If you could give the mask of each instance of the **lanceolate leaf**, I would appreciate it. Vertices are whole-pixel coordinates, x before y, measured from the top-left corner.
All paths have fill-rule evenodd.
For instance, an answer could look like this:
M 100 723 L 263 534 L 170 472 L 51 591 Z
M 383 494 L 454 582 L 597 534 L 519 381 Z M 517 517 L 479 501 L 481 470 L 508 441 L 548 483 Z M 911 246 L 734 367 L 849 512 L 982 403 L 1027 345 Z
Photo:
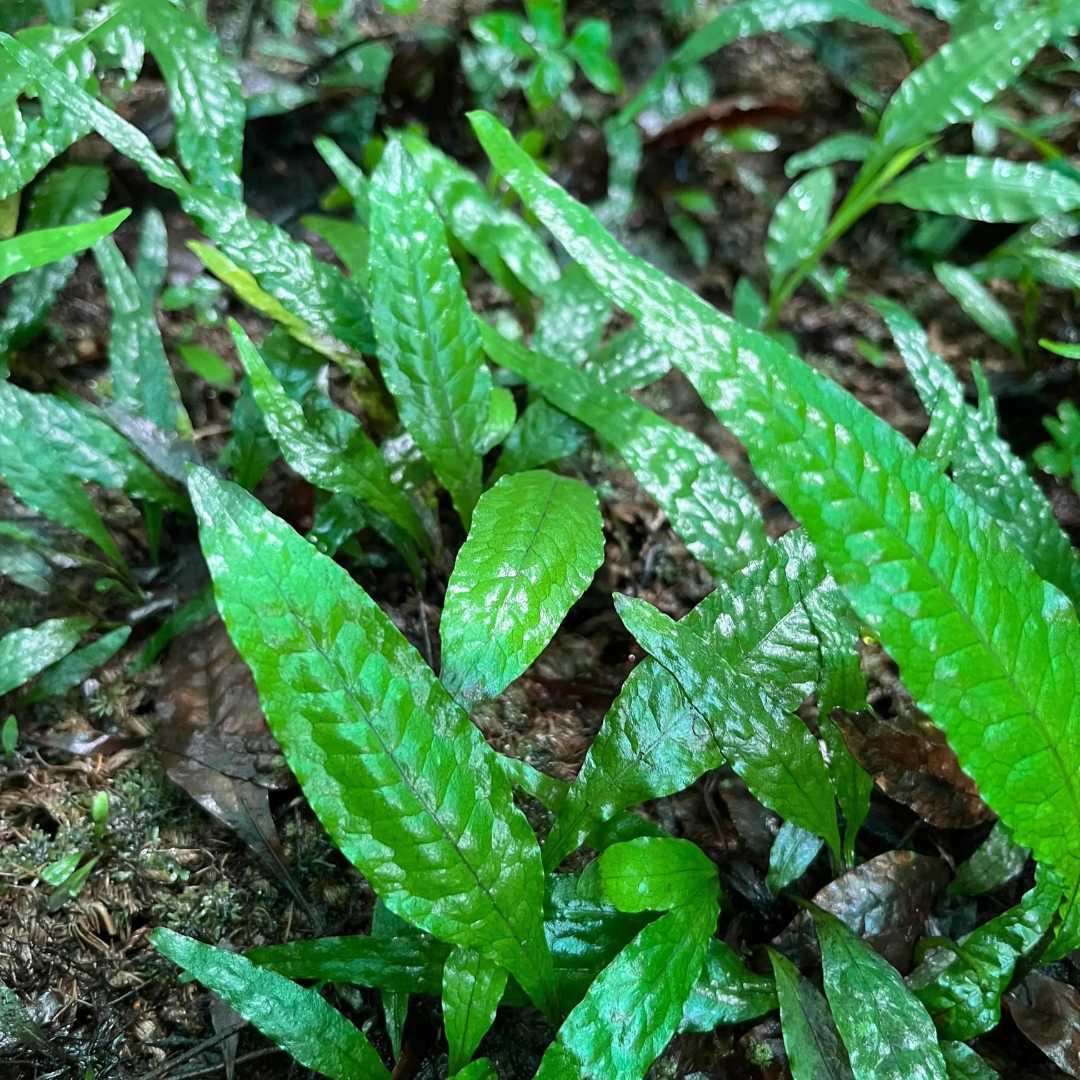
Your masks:
M 990 336 L 1005 345 L 1013 352 L 1019 354 L 1020 344 L 1016 327 L 1009 313 L 978 279 L 967 269 L 945 262 L 940 262 L 933 267 L 938 280 L 957 301 L 966 314 Z
M 239 651 L 254 673 L 267 719 L 314 810 L 342 852 L 355 863 L 394 913 L 449 942 L 474 949 L 510 970 L 536 1001 L 550 1006 L 551 958 L 541 930 L 543 886 L 539 850 L 525 817 L 514 807 L 509 785 L 479 733 L 384 614 L 346 572 L 234 485 L 218 482 L 206 471 L 193 471 L 190 486 L 220 610 Z
M 946 1063 L 948 1080 L 1001 1080 L 999 1073 L 989 1066 L 986 1062 L 975 1050 L 963 1043 L 954 1041 L 941 1041 L 940 1048 Z
M 826 716 L 819 714 L 819 733 L 827 751 L 829 771 L 840 807 L 845 819 L 843 850 L 845 863 L 849 868 L 854 865 L 855 842 L 859 831 L 869 812 L 871 795 L 874 785 L 873 779 L 859 763 L 849 749 L 836 724 Z
M 843 132 L 823 140 L 808 150 L 791 156 L 785 164 L 785 173 L 789 176 L 795 176 L 806 170 L 829 165 L 841 161 L 861 161 L 865 159 L 873 145 L 873 140 L 862 134 L 851 132 Z
M 82 224 L 98 216 L 109 185 L 108 172 L 100 165 L 70 165 L 53 169 L 34 187 L 30 209 L 25 225 L 26 232 Z M 12 283 L 10 297 L 0 325 L 0 358 L 12 347 L 18 347 L 28 342 L 40 328 L 58 293 L 75 269 L 77 257 L 70 255 L 17 277 Z
M 151 299 L 145 294 L 113 241 L 107 238 L 94 248 L 113 313 L 109 351 L 115 403 L 122 409 L 147 420 L 167 432 L 191 433 L 191 425 L 180 401 L 180 395 L 163 346 Z
M 1080 877 L 1080 695 L 1080 631 L 1072 604 L 1031 569 L 998 526 L 905 439 L 850 396 L 759 333 L 748 330 L 620 248 L 585 210 L 542 174 L 496 122 L 481 114 L 473 121 L 497 167 L 611 299 L 629 311 L 649 334 L 663 340 L 707 403 L 746 446 L 756 471 L 801 521 L 822 560 L 836 576 L 857 614 L 873 627 L 919 705 L 943 729 L 986 800 L 1013 830 L 1014 839 L 1057 870 L 1072 894 Z
M 851 1071 L 856 1080 L 946 1080 L 946 1069 L 933 1024 L 923 1005 L 909 992 L 897 971 L 842 923 L 838 918 L 817 908 L 812 908 L 822 955 L 824 987 L 837 1028 L 850 1057 Z
M 867 161 L 867 167 L 877 167 L 893 153 L 915 145 L 950 124 L 972 118 L 980 109 L 1014 81 L 1051 35 L 1050 21 L 1031 11 L 1023 11 L 948 42 L 905 80 L 891 98 L 879 124 L 876 146 Z
M 167 0 L 137 0 L 137 17 L 145 33 L 147 46 L 153 54 L 169 90 L 169 103 L 176 121 L 176 147 L 195 184 L 213 189 L 234 199 L 241 195 L 240 172 L 246 112 L 239 74 L 220 52 L 215 35 L 203 22 Z
M 784 1043 L 793 1080 L 852 1080 L 851 1066 L 825 999 L 819 990 L 805 978 L 791 962 L 771 948 L 769 952 L 775 977 Z
M 92 246 L 116 229 L 129 214 L 130 210 L 120 210 L 106 217 L 75 224 L 24 232 L 8 240 L 0 241 L 0 283 L 14 275 L 27 272 L 59 260 L 63 260 Z
M 954 444 L 951 456 L 952 475 L 958 486 L 995 519 L 1013 542 L 1041 575 L 1076 601 L 1080 601 L 1080 559 L 1055 518 L 1052 506 L 1024 464 L 997 432 L 996 417 L 965 404 L 963 386 L 948 365 L 930 347 L 926 332 L 910 314 L 894 303 L 879 298 L 872 301 L 886 321 L 925 408 L 932 410 L 943 390 L 962 412 L 963 434 Z
M 0 640 L 0 696 L 20 686 L 41 671 L 69 654 L 92 624 L 92 620 L 80 618 L 50 619 L 32 628 L 11 631 Z
M 152 935 L 152 943 L 163 954 L 225 1000 L 236 1011 L 301 1064 L 333 1080 L 389 1080 L 390 1074 L 365 1035 L 313 990 L 302 988 L 275 972 L 255 966 L 242 956 L 205 945 L 159 926 Z
M 634 327 L 614 335 L 588 359 L 583 370 L 597 379 L 610 390 L 623 391 L 641 388 L 658 379 L 670 369 L 671 362 L 664 349 L 646 337 L 638 328 Z
M 300 405 L 288 395 L 239 325 L 232 321 L 232 333 L 242 363 L 250 381 L 253 394 L 268 427 L 290 466 L 312 483 L 329 491 L 347 494 L 359 499 L 400 526 L 421 546 L 427 547 L 428 541 L 417 512 L 402 490 L 392 482 L 389 467 L 377 448 L 365 434 L 356 419 L 342 412 L 339 427 L 345 439 L 331 441 L 309 424 Z
M 1002 159 L 971 157 L 948 157 L 908 172 L 887 188 L 880 198 L 882 202 L 900 203 L 913 209 L 925 210 L 988 222 L 1021 222 L 1052 213 L 1070 211 L 1080 207 L 1080 182 L 1055 169 L 1035 163 L 1017 163 Z
M 816 858 L 823 845 L 822 838 L 790 822 L 785 821 L 776 837 L 770 852 L 769 867 L 766 884 L 770 892 L 776 896 L 802 875 Z
M 770 280 L 773 290 L 788 272 L 810 257 L 825 231 L 828 221 L 835 188 L 835 179 L 829 167 L 822 167 L 808 174 L 794 183 L 777 205 L 769 225 L 766 247 L 766 260 L 770 270 Z
M 601 385 L 594 377 L 512 343 L 485 324 L 479 324 L 485 350 L 496 363 L 528 379 L 558 408 L 593 428 L 619 451 L 641 484 L 660 505 L 691 552 L 708 568 L 719 574 L 737 569 L 765 547 L 764 527 L 757 505 L 743 485 L 736 479 L 727 463 L 695 436 L 664 419 L 630 397 Z
M 25 699 L 29 702 L 60 694 L 84 681 L 97 668 L 108 662 L 123 645 L 131 634 L 131 626 L 121 626 L 82 649 L 77 649 L 46 669 L 36 685 Z
M 330 139 L 321 135 L 314 140 L 314 145 L 352 200 L 354 212 L 358 221 L 365 226 L 369 224 L 369 202 L 370 182 L 361 169 Z
M 544 305 L 537 323 L 533 339 L 533 348 L 538 352 L 564 364 L 580 367 L 599 346 L 611 313 L 610 303 L 595 287 L 580 267 L 571 263 L 558 281 L 549 287 L 544 296 Z
M 469 536 L 459 553 L 448 586 L 440 626 L 443 649 L 442 682 L 450 693 L 466 705 L 497 695 L 527 668 L 551 639 L 570 607 L 584 592 L 603 559 L 603 530 L 595 493 L 580 482 L 545 471 L 532 471 L 502 478 L 478 503 Z
M 825 838 L 839 855 L 840 847 L 832 787 L 818 744 L 801 719 L 777 707 L 761 689 L 737 673 L 714 648 L 709 648 L 701 638 L 644 602 L 617 595 L 615 605 L 628 630 L 675 679 L 711 731 L 722 756 L 745 781 L 753 794 L 765 805 L 805 829 Z
M 378 351 L 385 380 L 396 401 L 402 421 L 448 491 L 467 527 L 481 490 L 481 460 L 478 448 L 490 405 L 491 379 L 483 359 L 475 320 L 445 241 L 443 225 L 427 196 L 420 173 L 399 142 L 390 144 L 373 178 L 371 197 L 371 277 Z
M 449 1048 L 448 1074 L 451 1078 L 469 1062 L 492 1023 L 506 984 L 507 971 L 481 958 L 475 950 L 457 947 L 448 957 L 443 970 L 442 996 L 444 1024 Z
M 713 938 L 708 944 L 704 971 L 686 1001 L 679 1031 L 710 1032 L 723 1025 L 733 1025 L 756 1019 L 777 1009 L 777 996 L 773 980 L 750 971 L 742 960 L 723 941 Z

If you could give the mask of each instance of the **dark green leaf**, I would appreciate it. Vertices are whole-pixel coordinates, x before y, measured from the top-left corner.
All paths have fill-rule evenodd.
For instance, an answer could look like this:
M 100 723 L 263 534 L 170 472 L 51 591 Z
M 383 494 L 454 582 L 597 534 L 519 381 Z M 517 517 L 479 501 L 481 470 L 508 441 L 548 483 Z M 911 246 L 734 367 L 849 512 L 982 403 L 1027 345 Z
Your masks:
M 396 401 L 402 421 L 449 492 L 459 514 L 467 527 L 481 489 L 481 460 L 478 448 L 490 405 L 491 379 L 484 362 L 475 320 L 446 243 L 443 225 L 427 196 L 420 173 L 399 142 L 389 145 L 373 178 L 371 197 L 371 265 L 375 324 L 383 375 Z
M 826 715 L 819 715 L 819 733 L 827 753 L 829 772 L 840 807 L 845 819 L 843 851 L 845 864 L 849 867 L 854 866 L 854 854 L 857 835 L 869 812 L 871 795 L 874 785 L 874 780 L 859 763 L 849 749 L 838 727 Z
M 949 1041 L 945 1040 L 939 1043 L 946 1065 L 948 1080 L 1000 1080 L 1000 1075 L 986 1063 L 984 1059 L 975 1051 L 962 1042 Z
M 129 216 L 131 210 L 121 210 L 105 217 L 53 228 L 44 228 L 22 233 L 10 239 L 0 241 L 0 283 L 16 274 L 21 274 L 57 261 L 61 261 L 92 246 L 115 230 L 119 224 Z
M 465 705 L 497 696 L 532 663 L 553 636 L 570 607 L 581 597 L 603 559 L 603 528 L 594 491 L 579 482 L 542 470 L 504 477 L 479 501 L 468 538 L 458 555 L 448 586 L 440 626 L 443 649 L 442 680 L 448 691 Z
M 217 481 L 207 471 L 193 471 L 190 486 L 200 521 L 200 538 L 214 580 L 219 608 L 239 651 L 253 672 L 267 719 L 314 810 L 334 840 L 396 914 L 454 944 L 472 948 L 510 970 L 535 1000 L 550 1004 L 551 958 L 541 930 L 542 880 L 539 849 L 524 816 L 513 805 L 510 786 L 480 734 L 385 615 L 347 573 L 237 487 Z
M 773 980 L 750 971 L 739 957 L 723 942 L 712 938 L 708 943 L 704 971 L 686 1001 L 679 1031 L 709 1032 L 720 1026 L 741 1024 L 764 1016 L 777 1008 L 777 996 Z
M 160 952 L 221 997 L 237 1012 L 300 1063 L 334 1080 L 389 1080 L 390 1074 L 365 1035 L 313 990 L 304 989 L 272 971 L 257 967 L 242 956 L 205 945 L 159 926 L 150 939 Z
M 13 630 L 0 639 L 0 696 L 22 685 L 35 675 L 68 655 L 92 624 L 92 620 L 80 618 L 49 619 L 34 628 Z
M 1030 854 L 1029 850 L 1013 842 L 1007 828 L 998 820 L 987 838 L 969 859 L 959 865 L 954 879 L 949 888 L 951 894 L 959 896 L 975 896 L 992 891 L 1013 880 L 1021 874 L 1025 868 Z
M 400 1058 L 402 1050 L 401 1039 L 405 1023 L 407 1019 L 411 996 L 410 992 L 394 991 L 380 991 L 385 1021 L 395 1061 Z M 402 934 L 415 933 L 410 926 L 387 908 L 381 900 L 377 900 L 372 914 L 371 935 L 377 938 L 392 938 Z
M 810 257 L 824 234 L 829 218 L 835 187 L 835 179 L 829 167 L 821 167 L 794 182 L 777 205 L 769 225 L 766 246 L 766 259 L 770 272 L 770 285 L 773 292 L 786 274 Z
M 840 161 L 862 161 L 867 157 L 873 145 L 873 140 L 862 134 L 851 132 L 844 132 L 823 139 L 809 150 L 791 156 L 785 164 L 785 174 L 791 178 L 806 170 L 830 165 Z
M 591 355 L 583 367 L 585 373 L 591 375 L 610 390 L 624 391 L 642 388 L 658 379 L 670 369 L 672 363 L 665 350 L 649 339 L 636 327 L 616 333 L 598 350 Z
M 823 845 L 822 838 L 788 821 L 782 825 L 775 839 L 771 850 L 766 884 L 773 896 L 778 896 L 782 890 L 802 876 L 816 858 Z
M 590 426 L 616 447 L 645 489 L 655 498 L 691 551 L 707 568 L 720 573 L 736 570 L 765 547 L 764 528 L 757 505 L 723 459 L 692 434 L 663 419 L 630 397 L 605 387 L 589 376 L 507 340 L 485 324 L 479 325 L 485 349 L 495 362 L 523 376 L 539 388 L 553 405 Z
M 922 1004 L 909 992 L 898 972 L 832 914 L 811 907 L 821 948 L 824 988 L 837 1027 L 850 1058 L 851 1070 L 855 1080 L 946 1080 L 945 1062 L 939 1049 L 934 1025 Z
M 507 971 L 483 959 L 475 950 L 457 947 L 450 953 L 443 968 L 442 997 L 444 1024 L 449 1049 L 448 1074 L 452 1078 L 471 1060 L 481 1040 L 491 1026 L 506 985 Z
M 84 648 L 75 650 L 45 670 L 37 684 L 26 698 L 27 703 L 63 693 L 69 689 L 82 683 L 97 668 L 108 662 L 126 642 L 132 632 L 130 627 L 122 626 L 102 636 L 99 640 Z
M 852 1080 L 851 1066 L 825 998 L 798 970 L 792 963 L 771 948 L 769 954 L 774 972 L 784 1043 L 793 1080 Z
M 587 428 L 543 399 L 539 398 L 530 402 L 516 421 L 506 440 L 491 477 L 492 483 L 504 475 L 531 470 L 574 454 L 580 449 L 588 433 Z M 480 324 L 482 338 L 488 342 L 489 335 L 483 324 Z
M 888 187 L 880 197 L 883 202 L 900 203 L 910 208 L 988 222 L 1021 222 L 1059 211 L 1070 211 L 1080 207 L 1080 182 L 1055 169 L 1035 163 L 1018 163 L 1005 160 L 975 157 L 946 157 L 907 173 Z

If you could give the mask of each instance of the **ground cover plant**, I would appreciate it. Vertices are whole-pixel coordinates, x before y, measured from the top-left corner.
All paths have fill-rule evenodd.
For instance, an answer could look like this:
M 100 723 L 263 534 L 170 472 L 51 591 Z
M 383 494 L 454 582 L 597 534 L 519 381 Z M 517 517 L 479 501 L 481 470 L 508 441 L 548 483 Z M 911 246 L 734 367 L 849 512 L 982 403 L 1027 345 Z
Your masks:
M 446 11 L 434 3 L 20 3 L 0 11 L 0 274 L 4 292 L 0 394 L 1 837 L 0 1056 L 16 1077 L 688 1077 L 899 1080 L 1080 1075 L 1080 664 L 1075 300 L 1080 177 L 1075 168 L 1078 6 L 1059 0 L 674 2 L 634 12 L 548 0 Z

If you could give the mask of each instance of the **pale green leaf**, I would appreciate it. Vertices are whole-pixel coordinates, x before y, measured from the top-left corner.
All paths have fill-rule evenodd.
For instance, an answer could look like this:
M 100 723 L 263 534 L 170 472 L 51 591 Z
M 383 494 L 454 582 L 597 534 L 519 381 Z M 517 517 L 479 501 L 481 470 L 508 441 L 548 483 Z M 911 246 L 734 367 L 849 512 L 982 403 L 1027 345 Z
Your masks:
M 92 624 L 92 620 L 83 618 L 50 619 L 33 628 L 13 630 L 0 639 L 0 696 L 22 685 L 35 675 L 68 655 Z
M 823 845 L 822 838 L 786 820 L 781 827 L 770 850 L 769 866 L 766 882 L 767 888 L 775 896 L 801 877 L 816 858 Z
M 131 633 L 131 626 L 122 626 L 104 635 L 91 645 L 73 651 L 45 670 L 35 686 L 26 697 L 27 703 L 63 693 L 67 690 L 82 683 L 97 668 L 108 662 L 126 642 Z
M 449 1047 L 448 1076 L 452 1077 L 467 1065 L 494 1020 L 496 1011 L 505 989 L 507 974 L 506 970 L 486 961 L 474 950 L 457 947 L 450 953 L 443 967 L 442 994 L 444 1026 Z
M 785 163 L 786 176 L 793 177 L 804 171 L 829 165 L 842 161 L 862 161 L 868 156 L 874 141 L 867 136 L 853 132 L 842 132 L 824 139 L 808 150 L 791 156 Z
M 21 274 L 57 261 L 64 260 L 96 244 L 116 229 L 119 224 L 129 216 L 130 210 L 124 209 L 105 217 L 78 223 L 20 233 L 11 239 L 0 241 L 0 283 L 17 274 Z
M 827 226 L 835 187 L 835 179 L 829 167 L 822 167 L 795 181 L 777 205 L 769 225 L 765 253 L 770 272 L 770 286 L 774 292 L 779 283 L 786 274 L 812 255 Z

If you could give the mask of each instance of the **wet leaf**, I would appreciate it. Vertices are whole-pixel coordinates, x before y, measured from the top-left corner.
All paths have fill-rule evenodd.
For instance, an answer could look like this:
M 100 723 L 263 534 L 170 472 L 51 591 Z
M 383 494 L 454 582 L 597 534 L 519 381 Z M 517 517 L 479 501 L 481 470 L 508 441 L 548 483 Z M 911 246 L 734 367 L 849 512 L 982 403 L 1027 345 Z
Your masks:
M 452 1077 L 468 1064 L 480 1042 L 491 1026 L 506 985 L 507 971 L 484 960 L 474 950 L 457 947 L 449 955 L 443 968 L 442 997 L 444 1023 L 449 1050 L 448 1075 Z
M 940 261 L 934 268 L 937 278 L 970 318 L 991 337 L 1005 345 L 1013 352 L 1019 355 L 1020 345 L 1017 330 L 1010 314 L 979 280 L 967 269 Z
M 785 822 L 776 837 L 771 850 L 766 884 L 773 896 L 778 896 L 781 891 L 801 877 L 818 855 L 824 843 L 822 838 L 789 822 Z
M 999 1074 L 987 1064 L 977 1052 L 963 1043 L 945 1040 L 940 1042 L 939 1046 L 946 1063 L 948 1080 L 1000 1080 Z
M 563 273 L 559 280 L 549 286 L 544 294 L 543 307 L 537 322 L 532 345 L 534 351 L 566 365 L 580 367 L 599 346 L 611 313 L 611 304 L 596 288 L 582 269 L 572 263 Z
M 1080 992 L 1068 984 L 1059 981 L 1040 971 L 1035 971 L 1028 975 L 1024 982 L 1005 996 L 1013 1020 L 1024 1035 L 1064 1072 L 1073 1077 L 1080 1077 Z
M 401 1039 L 409 1008 L 411 997 L 409 992 L 383 990 L 380 994 L 382 999 L 383 1012 L 395 1060 L 400 1058 L 402 1050 Z M 415 933 L 410 925 L 389 910 L 381 900 L 377 900 L 372 914 L 371 937 L 391 938 L 403 934 Z
M 932 1021 L 919 1001 L 908 991 L 897 971 L 838 919 L 827 912 L 811 908 L 821 949 L 824 987 L 835 1022 L 848 1053 L 854 1080 L 946 1080 L 946 1069 Z
M 270 970 L 256 967 L 244 957 L 207 946 L 162 927 L 155 930 L 151 939 L 156 949 L 225 1000 L 237 1012 L 299 1062 L 333 1080 L 388 1080 L 390 1074 L 365 1035 L 313 990 L 302 988 Z
M 750 971 L 739 957 L 723 942 L 712 938 L 708 944 L 703 974 L 693 988 L 685 1004 L 679 1030 L 693 1032 L 710 1032 L 718 1027 L 740 1024 L 763 1016 L 777 1009 L 777 995 L 773 980 Z
M 1026 867 L 1030 853 L 1028 849 L 1014 843 L 1006 827 L 999 821 L 994 826 L 991 832 L 971 857 L 957 867 L 956 875 L 948 890 L 951 894 L 959 896 L 977 896 L 997 889 L 1018 877 Z
M 420 173 L 399 142 L 389 145 L 373 178 L 371 198 L 371 260 L 374 315 L 382 371 L 406 427 L 449 492 L 462 521 L 468 526 L 481 489 L 481 458 L 478 450 L 490 405 L 491 379 L 483 359 L 475 320 L 445 240 L 444 227 L 427 196 Z
M 852 1080 L 851 1065 L 824 996 L 782 955 L 770 949 L 780 1011 L 784 1043 L 793 1080 Z
M 27 703 L 63 693 L 85 681 L 95 669 L 107 663 L 126 642 L 132 632 L 129 626 L 122 626 L 106 634 L 90 645 L 73 651 L 56 663 L 45 669 L 37 684 L 25 699 Z
M 5 694 L 22 685 L 35 675 L 70 654 L 82 636 L 93 624 L 93 620 L 83 618 L 48 619 L 35 627 L 12 630 L 0 640 L 0 694 Z
M 359 166 L 331 139 L 325 136 L 318 136 L 313 141 L 314 146 L 352 200 L 354 213 L 358 222 L 365 227 L 369 224 L 370 181 Z
M 531 470 L 574 454 L 583 445 L 588 433 L 588 429 L 540 397 L 529 403 L 516 421 L 506 440 L 491 477 L 493 483 L 504 475 Z M 481 324 L 481 332 L 486 337 L 486 332 Z
M 582 596 L 603 560 L 603 528 L 594 491 L 577 481 L 540 470 L 503 477 L 478 503 L 468 538 L 459 553 L 448 584 L 440 628 L 443 650 L 442 680 L 448 691 L 465 705 L 497 696 L 532 663 L 553 636 L 572 605 Z
M 615 334 L 599 349 L 590 356 L 583 368 L 585 373 L 593 376 L 608 389 L 615 391 L 624 391 L 642 388 L 663 376 L 671 367 L 670 359 L 664 349 L 641 332 L 639 328 L 634 327 Z
M 840 161 L 863 161 L 869 153 L 873 145 L 873 140 L 866 136 L 855 132 L 842 132 L 824 139 L 808 150 L 792 155 L 785 164 L 786 176 L 793 177 L 804 171 L 830 165 Z
M 766 259 L 770 272 L 770 287 L 774 291 L 786 274 L 811 256 L 824 233 L 828 223 L 835 187 L 835 179 L 829 167 L 821 167 L 794 182 L 777 205 L 769 225 L 766 246 Z
M 20 233 L 11 239 L 0 241 L 0 283 L 17 274 L 24 273 L 57 261 L 64 260 L 94 245 L 115 230 L 131 213 L 125 209 L 104 217 L 72 225 L 66 225 Z
M 864 770 L 849 749 L 843 735 L 833 721 L 827 716 L 819 715 L 819 734 L 826 748 L 830 776 L 845 822 L 843 841 L 844 863 L 850 868 L 854 863 L 854 854 L 857 835 L 869 812 L 871 795 L 874 785 L 873 778 Z

